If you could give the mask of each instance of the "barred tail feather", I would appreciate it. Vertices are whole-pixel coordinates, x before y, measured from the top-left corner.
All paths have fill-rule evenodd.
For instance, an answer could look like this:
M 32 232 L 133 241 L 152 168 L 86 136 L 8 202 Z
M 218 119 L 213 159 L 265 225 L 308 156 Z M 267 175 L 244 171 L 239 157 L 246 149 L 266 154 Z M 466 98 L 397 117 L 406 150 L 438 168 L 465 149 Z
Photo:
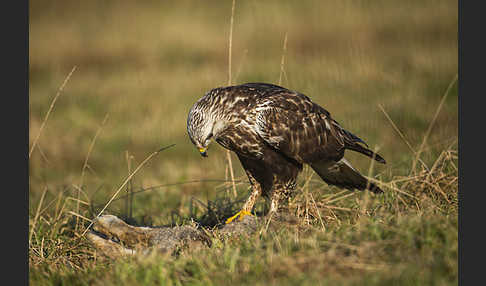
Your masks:
M 355 135 L 348 131 L 344 129 L 342 129 L 344 142 L 345 142 L 345 148 L 351 150 L 361 153 L 369 157 L 374 159 L 379 162 L 384 164 L 386 163 L 385 159 L 378 154 L 370 150 L 368 145 L 361 139 Z M 362 145 L 360 144 L 364 144 L 366 147 Z
M 355 145 L 350 145 L 346 146 L 346 149 L 352 150 L 363 154 L 369 157 L 374 159 L 379 162 L 383 164 L 387 164 L 386 163 L 385 159 L 378 154 L 358 144 L 353 144 Z

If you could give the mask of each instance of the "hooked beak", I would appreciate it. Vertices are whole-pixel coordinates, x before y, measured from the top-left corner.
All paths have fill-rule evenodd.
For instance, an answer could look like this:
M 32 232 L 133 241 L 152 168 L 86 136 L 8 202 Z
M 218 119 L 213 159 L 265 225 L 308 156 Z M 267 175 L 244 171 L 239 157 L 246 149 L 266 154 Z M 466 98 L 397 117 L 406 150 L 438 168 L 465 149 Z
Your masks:
M 206 150 L 206 148 L 199 148 L 199 153 L 200 151 L 201 156 L 206 157 L 208 157 Z

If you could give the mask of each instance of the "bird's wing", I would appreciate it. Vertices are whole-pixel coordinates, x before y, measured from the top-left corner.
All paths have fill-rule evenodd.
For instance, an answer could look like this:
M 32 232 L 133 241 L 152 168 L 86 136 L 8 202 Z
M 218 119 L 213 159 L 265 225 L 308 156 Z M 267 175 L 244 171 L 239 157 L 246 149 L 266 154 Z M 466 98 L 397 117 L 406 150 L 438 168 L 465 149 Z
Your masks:
M 369 181 L 363 176 L 354 168 L 343 158 L 337 162 L 331 161 L 324 162 L 324 161 L 311 164 L 311 166 L 316 173 L 328 184 L 337 186 L 341 188 L 345 188 L 351 190 L 355 189 L 362 190 L 367 189 L 375 193 L 381 193 L 383 192 L 378 186 L 373 183 Z
M 302 163 L 306 163 L 320 161 L 324 159 L 337 161 L 342 158 L 347 137 L 345 133 L 338 123 L 331 118 L 329 113 L 325 109 L 311 101 L 307 96 L 289 91 L 290 92 L 283 92 L 262 98 L 259 102 L 256 108 L 256 120 L 257 132 L 262 139 L 268 144 L 290 158 Z

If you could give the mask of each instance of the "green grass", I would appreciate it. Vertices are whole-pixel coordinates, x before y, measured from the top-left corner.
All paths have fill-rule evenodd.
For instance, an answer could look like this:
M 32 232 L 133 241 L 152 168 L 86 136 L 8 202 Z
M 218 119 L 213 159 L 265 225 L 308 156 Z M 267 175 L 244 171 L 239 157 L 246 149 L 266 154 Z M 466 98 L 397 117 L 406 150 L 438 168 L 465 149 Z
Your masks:
M 205 160 L 199 156 L 186 135 L 187 113 L 192 104 L 209 89 L 226 84 L 228 79 L 228 41 L 232 1 L 213 3 L 194 1 L 31 1 L 29 8 L 29 127 L 31 147 L 57 90 L 73 67 L 78 66 L 56 103 L 29 161 L 29 236 L 29 277 L 32 285 L 144 285 L 149 284 L 180 285 L 275 284 L 332 285 L 457 285 L 457 141 L 458 137 L 457 86 L 457 1 L 236 1 L 232 54 L 232 82 L 264 81 L 278 84 L 285 32 L 288 36 L 282 85 L 304 93 L 330 111 L 335 119 L 381 153 L 388 165 L 373 165 L 371 177 L 383 182 L 384 196 L 345 192 L 325 184 L 314 175 L 306 186 L 312 172 L 306 168 L 299 181 L 301 191 L 293 201 L 292 210 L 300 218 L 297 225 L 250 237 L 215 243 L 213 248 L 176 257 L 158 256 L 111 261 L 104 258 L 84 239 L 79 237 L 88 222 L 75 214 L 92 219 L 111 197 L 128 175 L 126 151 L 132 156 L 132 170 L 154 151 L 171 144 L 177 145 L 162 152 L 145 165 L 133 179 L 131 188 L 135 191 L 163 185 L 136 194 L 133 203 L 133 219 L 138 223 L 157 225 L 189 222 L 191 216 L 200 218 L 206 211 L 205 203 L 232 197 L 231 184 L 222 182 L 227 178 L 225 150 L 214 144 Z M 418 150 L 451 81 L 452 87 L 433 125 L 421 156 L 431 173 L 419 165 L 412 170 L 415 156 L 380 109 L 380 104 L 414 150 Z M 237 158 L 233 156 L 235 176 L 244 182 L 237 185 L 240 200 L 248 193 L 248 184 Z M 369 159 L 354 152 L 345 155 L 356 168 L 368 175 Z M 108 213 L 126 217 L 124 191 L 107 208 Z M 106 114 L 108 118 L 95 142 L 82 183 L 81 173 L 90 145 Z

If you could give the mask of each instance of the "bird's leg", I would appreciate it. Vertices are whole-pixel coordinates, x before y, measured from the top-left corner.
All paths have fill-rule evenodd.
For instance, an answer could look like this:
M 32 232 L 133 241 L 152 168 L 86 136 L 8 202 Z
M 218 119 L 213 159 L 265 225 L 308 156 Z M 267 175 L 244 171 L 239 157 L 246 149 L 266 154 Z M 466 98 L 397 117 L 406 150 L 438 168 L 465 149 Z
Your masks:
M 251 215 L 251 212 L 258 198 L 261 194 L 261 187 L 259 183 L 250 175 L 248 175 L 252 188 L 252 192 L 240 211 L 231 217 L 226 220 L 226 224 L 230 223 L 231 222 L 238 217 L 239 217 L 239 221 L 243 220 L 244 216 L 249 215 Z
M 274 191 L 274 192 L 271 197 L 270 206 L 270 210 L 268 214 L 270 215 L 275 214 L 278 212 L 279 204 L 280 200 L 280 196 L 279 192 Z
M 282 186 L 278 186 L 273 192 L 270 198 L 270 209 L 267 215 L 269 217 L 275 215 L 279 212 L 285 211 L 286 208 L 293 190 L 293 185 L 289 186 L 286 185 Z

